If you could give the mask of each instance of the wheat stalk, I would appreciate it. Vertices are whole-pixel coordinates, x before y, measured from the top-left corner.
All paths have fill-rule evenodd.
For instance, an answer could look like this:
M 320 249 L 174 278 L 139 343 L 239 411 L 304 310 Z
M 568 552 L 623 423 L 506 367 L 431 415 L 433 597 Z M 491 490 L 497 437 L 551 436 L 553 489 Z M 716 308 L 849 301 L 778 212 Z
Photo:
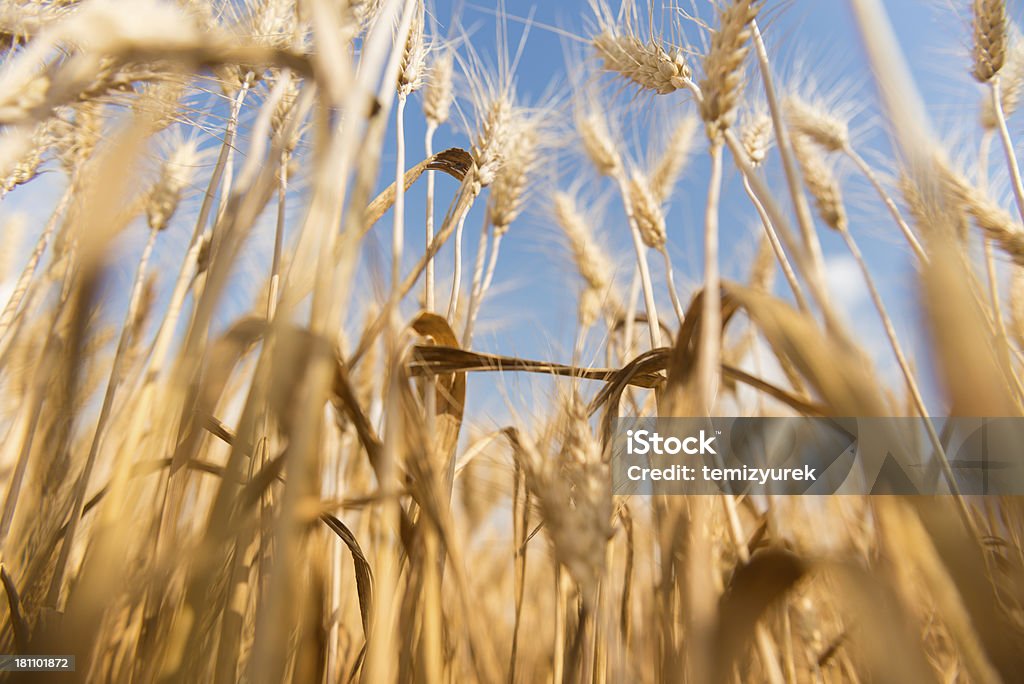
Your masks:
M 452 83 L 454 60 L 451 48 L 445 48 L 438 52 L 429 70 L 423 101 L 424 112 L 427 122 L 425 137 L 425 151 L 428 158 L 433 155 L 433 139 L 438 127 L 447 121 L 453 99 Z M 434 211 L 435 177 L 434 172 L 428 172 L 427 181 L 427 200 L 425 228 L 426 233 L 425 244 L 430 244 L 434 236 Z M 425 308 L 429 311 L 435 310 L 435 278 L 434 263 L 431 259 L 427 265 L 425 277 Z

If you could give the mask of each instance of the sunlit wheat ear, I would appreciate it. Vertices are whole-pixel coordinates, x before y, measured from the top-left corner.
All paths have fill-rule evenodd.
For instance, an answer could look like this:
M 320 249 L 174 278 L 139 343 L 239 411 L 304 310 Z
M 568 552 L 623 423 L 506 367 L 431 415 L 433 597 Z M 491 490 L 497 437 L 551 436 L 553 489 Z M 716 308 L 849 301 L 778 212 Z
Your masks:
M 503 92 L 487 104 L 480 121 L 480 126 L 472 143 L 471 152 L 477 167 L 477 174 L 480 184 L 485 187 L 494 182 L 499 169 L 504 162 L 504 158 L 514 126 L 513 105 L 510 97 Z
M 945 190 L 952 203 L 967 213 L 983 233 L 1019 264 L 1024 264 L 1024 227 L 1007 211 L 961 174 L 943 163 L 940 167 L 940 177 L 945 185 Z
M 384 0 L 342 0 L 342 6 L 348 5 L 346 9 L 351 20 L 356 26 L 360 33 L 369 27 L 380 13 Z
M 635 36 L 620 34 L 607 28 L 593 38 L 593 44 L 602 62 L 603 68 L 607 71 L 619 74 L 645 89 L 652 90 L 660 94 L 667 94 L 686 87 L 692 72 L 686 62 L 685 55 L 677 48 L 666 49 L 652 41 L 645 43 Z
M 609 130 L 605 114 L 597 108 L 593 108 L 586 112 L 577 115 L 576 125 L 583 147 L 584 151 L 598 173 L 605 176 L 615 176 L 621 169 L 621 161 L 615 143 Z
M 427 72 L 423 95 L 423 110 L 428 123 L 436 127 L 442 125 L 448 120 L 454 97 L 452 84 L 453 80 L 454 58 L 451 47 L 444 47 L 434 52 L 434 57 Z
M 146 203 L 146 213 L 150 227 L 154 230 L 165 230 L 177 208 L 183 193 L 190 183 L 197 169 L 199 158 L 197 145 L 193 140 L 178 145 L 164 164 L 158 181 L 151 192 Z
M 103 121 L 101 104 L 87 102 L 65 110 L 54 121 L 51 129 L 54 140 L 54 151 L 61 164 L 69 175 L 89 158 L 100 140 Z
M 423 84 L 428 48 L 425 40 L 424 5 L 422 0 L 416 0 L 416 7 L 413 17 L 413 21 L 403 49 L 398 78 L 398 91 L 400 95 L 406 96 L 419 89 Z
M 823 158 L 810 139 L 801 135 L 793 135 L 793 147 L 806 185 L 813 198 L 818 214 L 828 227 L 838 231 L 845 231 L 847 226 L 847 218 L 842 199 L 841 189 L 832 169 Z
M 145 83 L 138 87 L 138 95 L 132 103 L 133 110 L 137 116 L 147 116 L 154 119 L 154 131 L 164 130 L 179 119 L 179 105 L 181 98 L 185 92 L 185 86 L 180 80 L 171 79 Z
M 634 171 L 631 175 L 628 187 L 629 199 L 640 235 L 645 245 L 650 248 L 661 250 L 665 245 L 667 238 L 664 214 L 651 187 L 649 179 L 641 171 Z
M 1007 18 L 1005 0 L 973 0 L 973 37 L 972 54 L 973 64 L 972 75 L 979 81 L 983 83 L 990 81 L 1002 68 L 1006 58 L 1008 35 Z
M 536 500 L 556 557 L 567 569 L 580 588 L 582 600 L 590 607 L 597 584 L 604 571 L 606 556 L 606 545 L 613 532 L 611 528 L 612 502 L 607 466 L 601 462 L 599 445 L 592 433 L 583 408 L 573 409 L 570 399 L 563 403 L 564 409 L 557 418 L 570 423 L 561 425 L 561 447 L 556 454 L 544 453 L 530 440 L 524 440 L 522 452 L 529 487 Z
M 37 176 L 45 154 L 53 141 L 50 122 L 45 122 L 37 125 L 26 144 L 26 150 L 18 156 L 5 177 L 0 180 L 0 191 L 7 192 L 18 186 L 29 182 Z
M 922 235 L 927 235 L 934 225 L 954 227 L 956 235 L 961 239 L 967 239 L 969 225 L 966 209 L 961 202 L 948 203 L 945 199 L 925 196 L 909 172 L 901 169 L 898 179 L 898 185 L 911 219 Z M 940 206 L 944 209 L 955 209 L 955 215 L 951 216 L 947 214 L 940 216 L 936 208 Z
M 828 152 L 837 152 L 846 149 L 850 141 L 848 123 L 820 105 L 808 102 L 796 95 L 790 95 L 784 101 L 784 109 L 786 120 L 795 133 L 808 138 Z
M 660 146 L 660 154 L 650 171 L 649 176 L 652 193 L 659 203 L 665 202 L 671 195 L 676 183 L 687 164 L 693 151 L 698 123 L 696 116 L 687 116 L 673 125 L 668 143 Z
M 755 110 L 744 117 L 740 127 L 740 141 L 750 161 L 755 167 L 763 163 L 772 144 L 774 137 L 774 131 L 772 119 L 766 111 Z
M 292 43 L 295 31 L 296 15 L 295 8 L 289 0 L 252 0 L 247 4 L 251 5 L 248 15 L 248 37 L 254 44 L 270 47 L 283 48 L 288 46 Z
M 289 117 L 292 113 L 298 96 L 300 84 L 292 77 L 285 86 L 285 91 L 276 106 L 271 117 L 271 131 L 275 139 L 283 135 L 288 131 L 287 124 Z M 301 136 L 301 126 L 296 126 L 291 129 L 291 133 L 288 139 L 281 141 L 285 152 L 289 154 L 294 151 Z
M 554 216 L 557 224 L 566 237 L 573 260 L 588 289 L 602 294 L 612 285 L 612 269 L 610 260 L 595 238 L 592 227 L 581 211 L 575 199 L 567 193 L 559 191 L 555 193 L 552 199 Z
M 1000 101 L 1006 118 L 1011 117 L 1018 109 L 1024 89 L 1024 38 L 1015 24 L 1010 23 L 1008 45 L 1004 64 L 999 73 L 1000 77 Z M 993 106 L 992 98 L 986 91 L 981 100 L 980 122 L 983 128 L 988 131 L 996 129 L 998 125 L 998 119 Z
M 525 119 L 512 125 L 512 131 L 508 139 L 508 147 L 504 157 L 504 162 L 499 170 L 491 187 L 487 210 L 488 219 L 498 235 L 505 233 L 521 212 L 527 189 L 530 175 L 536 168 L 539 157 L 540 134 L 536 121 Z
M 756 17 L 761 5 L 760 0 L 724 0 L 718 11 L 718 29 L 712 32 L 710 49 L 702 61 L 704 77 L 700 84 L 703 95 L 700 109 L 704 122 L 719 128 L 728 128 L 734 119 L 736 106 L 741 95 L 744 77 L 744 62 L 750 50 L 751 23 Z

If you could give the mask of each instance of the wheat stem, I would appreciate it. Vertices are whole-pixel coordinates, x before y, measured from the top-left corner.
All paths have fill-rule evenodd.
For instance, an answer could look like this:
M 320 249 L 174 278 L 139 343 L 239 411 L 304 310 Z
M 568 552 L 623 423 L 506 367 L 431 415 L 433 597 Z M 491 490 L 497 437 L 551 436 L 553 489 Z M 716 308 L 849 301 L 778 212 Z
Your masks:
M 620 170 L 613 175 L 618 183 L 634 244 L 644 297 L 647 316 L 651 349 L 661 348 L 661 335 L 660 326 L 647 259 L 647 247 L 643 243 L 639 229 L 637 225 L 632 203 L 624 174 Z
M 204 228 L 209 217 L 215 192 L 222 179 L 237 130 L 239 116 L 247 88 L 241 88 L 233 103 L 217 162 L 211 175 L 203 200 L 190 243 L 176 281 L 163 319 L 160 325 L 149 356 L 142 371 L 142 382 L 148 384 L 154 381 L 164 364 L 171 345 L 191 279 L 195 273 L 204 242 Z
M 792 147 L 788 129 L 786 125 L 775 87 L 768 55 L 757 21 L 751 21 L 754 44 L 766 97 L 774 124 L 775 135 L 798 225 L 804 242 L 803 247 L 809 258 L 809 271 L 808 276 L 818 284 L 817 289 L 827 303 L 827 294 L 823 285 L 824 281 L 823 260 L 809 205 L 803 190 Z
M 641 292 L 641 279 L 639 270 L 634 270 L 626 306 L 622 337 L 623 341 L 620 361 L 623 365 L 633 359 L 633 342 L 636 314 L 639 304 L 639 300 Z
M 679 298 L 675 283 L 672 263 L 666 246 L 662 246 L 660 250 L 664 258 L 665 264 L 667 287 L 669 291 L 670 298 L 679 323 L 682 324 L 685 317 L 685 310 Z
M 832 333 L 847 337 L 833 309 L 829 304 L 824 289 L 823 282 L 809 275 L 814 270 L 808 262 L 809 257 L 805 249 L 801 249 L 790 229 L 786 216 L 772 197 L 771 191 L 749 162 L 747 153 L 741 143 L 730 129 L 723 132 L 725 142 L 731 151 L 734 162 L 748 181 L 756 197 L 764 207 L 783 243 L 794 258 L 795 264 L 804 275 L 812 297 L 822 313 L 828 328 Z
M 434 201 L 436 177 L 434 171 L 427 171 L 425 237 L 425 245 L 429 245 L 433 241 L 434 233 Z M 429 312 L 435 311 L 435 266 L 433 258 L 427 261 L 425 276 L 425 309 Z M 428 159 L 433 156 L 433 140 L 438 125 L 431 120 L 428 124 L 425 135 L 425 152 Z
M 1021 173 L 1013 143 L 1007 125 L 1000 95 L 1000 79 L 997 74 L 991 81 L 991 93 L 993 108 L 996 117 L 997 127 L 1004 149 L 1008 169 L 1011 175 L 1013 189 L 1019 214 L 1024 222 L 1024 182 L 1022 182 Z
M 468 349 L 473 325 L 473 320 L 476 314 L 476 310 L 479 305 L 479 298 L 482 297 L 481 289 L 485 276 L 491 227 L 486 215 L 481 230 L 476 253 L 473 274 L 470 289 L 470 297 L 467 308 L 463 338 L 463 347 Z M 495 241 L 501 236 L 496 234 Z
M 719 264 L 719 207 L 723 174 L 722 143 L 719 138 L 713 138 L 710 147 L 711 167 L 706 204 L 704 228 L 704 280 L 697 374 L 697 383 L 701 414 L 706 415 L 711 411 L 717 389 L 717 376 L 720 363 L 721 303 Z
M 8 534 L 13 520 L 31 453 L 41 413 L 45 379 L 41 378 L 32 384 L 32 388 L 25 399 L 21 415 L 15 427 L 7 437 L 5 441 L 19 446 L 19 455 L 7 489 L 2 516 L 0 520 L 0 549 L 4 550 Z
M 75 182 L 72 178 L 50 216 L 34 247 L 29 259 L 18 278 L 12 293 L 0 317 L 0 338 L 5 349 L 8 343 L 7 337 L 12 324 L 26 297 L 35 271 L 60 219 L 64 214 L 74 194 Z
M 285 150 L 281 152 L 280 163 L 277 214 L 276 219 L 274 243 L 271 264 L 271 276 L 268 291 L 267 314 L 267 321 L 273 321 L 276 312 L 278 295 L 280 285 L 280 275 L 286 213 L 286 203 L 288 188 L 288 167 L 291 155 Z
M 912 370 L 897 336 L 894 326 L 868 267 L 856 242 L 848 229 L 844 229 L 840 232 L 848 249 L 855 260 L 861 272 L 873 303 L 878 313 L 885 332 L 909 391 L 915 408 L 923 421 L 931 444 L 951 491 L 956 497 L 963 513 L 968 513 L 946 455 L 945 450 L 933 424 Z
M 772 684 L 784 684 L 785 680 L 782 670 L 779 664 L 774 641 L 764 624 L 759 622 L 755 628 L 755 640 L 758 651 L 768 681 Z M 731 494 L 725 494 L 722 498 L 726 512 L 731 540 L 741 563 L 747 563 L 750 559 L 750 555 L 747 542 L 738 513 L 735 497 Z
M 802 289 L 785 252 L 772 222 L 765 209 L 763 204 L 754 192 L 746 175 L 742 175 L 742 180 L 744 188 L 755 209 L 758 214 L 774 253 L 798 305 L 801 311 L 809 312 L 809 307 Z
M 463 341 L 463 348 L 470 348 L 475 320 L 485 295 L 490 288 L 496 268 L 502 238 L 504 233 L 497 231 L 491 244 L 490 252 L 484 277 L 478 291 L 471 299 Z
M 456 217 L 461 217 L 460 223 L 464 222 L 465 218 L 479 194 L 481 190 L 479 183 L 474 179 L 476 172 L 474 167 L 464 180 L 439 231 L 416 266 L 406 277 L 397 289 L 393 291 L 384 307 L 369 325 L 365 328 L 357 346 L 348 360 L 348 367 L 353 368 L 368 350 L 395 307 L 413 288 L 425 268 L 427 262 L 432 259 L 449 238 L 454 230 Z
M 405 216 L 404 217 L 405 201 L 404 175 L 405 171 L 405 109 L 408 97 L 402 92 L 398 97 L 396 109 L 396 172 L 395 189 L 393 238 L 392 247 L 392 287 L 397 286 L 401 276 L 401 263 L 404 244 Z
M 450 324 L 454 324 L 456 318 L 460 293 L 463 265 L 463 239 L 465 224 L 468 214 L 468 208 L 459 218 L 454 238 L 454 257 L 453 280 L 451 290 L 447 317 Z
M 874 171 L 863 157 L 853 149 L 851 145 L 846 145 L 843 151 L 860 170 L 872 185 L 896 222 L 921 265 L 928 262 L 927 256 L 922 246 L 910 227 L 903 218 L 895 202 L 881 183 Z

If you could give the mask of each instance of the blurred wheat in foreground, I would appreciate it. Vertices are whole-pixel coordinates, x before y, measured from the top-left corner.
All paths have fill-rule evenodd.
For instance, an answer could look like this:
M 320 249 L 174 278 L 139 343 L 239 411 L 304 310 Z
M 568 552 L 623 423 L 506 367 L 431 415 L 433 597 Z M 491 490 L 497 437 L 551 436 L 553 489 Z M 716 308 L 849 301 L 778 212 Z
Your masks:
M 1003 1 L 956 1 L 966 46 L 962 74 L 977 81 L 980 115 L 969 168 L 935 138 L 878 0 L 850 0 L 880 98 L 871 114 L 893 137 L 889 161 L 861 147 L 853 114 L 828 95 L 787 86 L 769 48 L 775 2 L 723 0 L 672 13 L 644 3 L 589 0 L 584 33 L 566 37 L 579 54 L 557 94 L 529 102 L 516 88 L 519 53 L 500 2 L 496 46 L 420 0 L 9 0 L 0 4 L 0 174 L 7 203 L 48 181 L 53 204 L 5 216 L 2 266 L 7 298 L 0 317 L 0 506 L 0 653 L 76 655 L 78 679 L 93 681 L 275 682 L 1017 682 L 1024 665 L 1024 507 L 1017 499 L 862 497 L 623 497 L 611 493 L 609 430 L 616 415 L 1022 416 L 1024 404 L 1024 190 L 1009 125 L 1024 89 L 1024 42 Z M 527 213 L 559 228 L 563 261 L 578 271 L 578 333 L 566 358 L 531 359 L 480 352 L 473 342 L 507 244 Z M 861 249 L 872 240 L 846 203 L 843 184 L 854 183 L 914 263 L 928 360 L 901 338 Z M 829 291 L 822 239 L 827 234 L 858 268 L 899 373 L 885 381 Z M 546 403 L 498 428 L 474 417 L 466 376 L 486 370 L 545 379 Z M 759 222 L 756 251 L 719 239 L 724 192 Z M 666 212 L 684 182 L 699 203 L 704 225 L 681 225 Z M 699 232 L 696 274 L 672 263 L 683 230 Z M 923 449 L 949 474 L 943 436 L 932 430 Z M 601 245 L 612 232 L 631 248 L 625 269 Z M 435 135 L 461 123 L 458 147 L 436 151 Z M 551 177 L 556 157 L 583 183 Z M 1005 177 L 1013 202 L 1003 204 L 991 188 Z M 656 127 L 642 113 L 650 104 L 669 113 Z M 926 372 L 939 380 L 939 397 L 921 389 Z M 745 284 L 727 278 L 739 264 L 750 273 Z

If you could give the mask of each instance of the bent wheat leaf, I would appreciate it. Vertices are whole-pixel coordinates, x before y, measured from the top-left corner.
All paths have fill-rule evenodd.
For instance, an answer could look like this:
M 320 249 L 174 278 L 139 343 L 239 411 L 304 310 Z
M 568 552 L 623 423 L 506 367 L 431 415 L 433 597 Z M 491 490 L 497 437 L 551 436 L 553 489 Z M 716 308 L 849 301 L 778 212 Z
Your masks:
M 457 148 L 450 148 L 425 159 L 415 166 L 406 171 L 403 180 L 406 192 L 416 182 L 425 171 L 441 171 L 461 182 L 473 163 L 472 158 L 467 151 Z M 364 216 L 364 232 L 370 230 L 373 226 L 394 204 L 396 193 L 396 183 L 392 183 L 373 200 L 366 208 Z
M 447 464 L 453 461 L 462 422 L 466 393 L 466 377 L 464 372 L 454 371 L 436 378 L 436 405 L 437 409 L 436 436 L 436 444 L 438 452 Z M 459 345 L 458 339 L 445 318 L 429 312 L 422 312 L 411 322 L 411 327 L 419 336 L 430 338 L 436 343 L 450 349 L 457 349 Z M 419 357 L 423 349 L 431 349 L 431 346 L 416 346 L 413 351 L 414 358 Z

